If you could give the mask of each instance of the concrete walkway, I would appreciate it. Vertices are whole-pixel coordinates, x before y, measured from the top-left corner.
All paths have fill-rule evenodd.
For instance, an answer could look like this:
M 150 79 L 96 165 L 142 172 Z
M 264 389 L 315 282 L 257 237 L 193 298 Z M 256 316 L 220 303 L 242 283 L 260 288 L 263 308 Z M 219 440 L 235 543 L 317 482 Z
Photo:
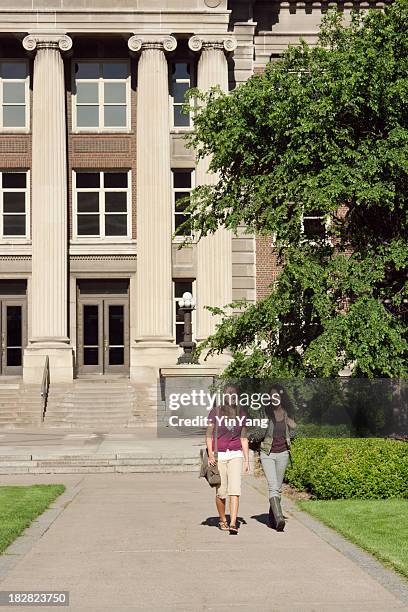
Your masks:
M 294 611 L 376 611 L 407 610 L 406 606 L 360 567 L 310 530 L 290 513 L 285 533 L 276 533 L 265 526 L 266 499 L 260 492 L 245 483 L 240 511 L 243 521 L 237 537 L 219 531 L 216 527 L 212 490 L 194 473 L 170 474 L 93 474 L 85 475 L 1 476 L 0 484 L 25 484 L 43 482 L 64 482 L 74 494 L 49 527 L 0 582 L 0 590 L 70 590 L 70 610 L 119 612 L 132 610 L 163 611 L 243 610 Z

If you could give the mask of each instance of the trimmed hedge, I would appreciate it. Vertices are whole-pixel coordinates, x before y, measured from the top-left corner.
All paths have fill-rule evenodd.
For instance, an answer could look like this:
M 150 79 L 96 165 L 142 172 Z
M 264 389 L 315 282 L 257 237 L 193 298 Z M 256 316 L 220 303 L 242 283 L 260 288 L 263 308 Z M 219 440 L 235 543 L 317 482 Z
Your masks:
M 346 424 L 334 425 L 326 424 L 318 425 L 320 424 L 298 422 L 296 429 L 296 436 L 312 438 L 350 438 L 351 433 L 350 428 Z
M 285 478 L 288 484 L 299 490 L 307 490 L 317 499 L 344 499 L 357 498 L 362 499 L 397 498 L 408 498 L 408 444 L 404 442 L 374 438 L 366 439 L 353 438 L 345 439 L 331 439 L 297 438 L 292 445 L 293 467 L 289 463 Z

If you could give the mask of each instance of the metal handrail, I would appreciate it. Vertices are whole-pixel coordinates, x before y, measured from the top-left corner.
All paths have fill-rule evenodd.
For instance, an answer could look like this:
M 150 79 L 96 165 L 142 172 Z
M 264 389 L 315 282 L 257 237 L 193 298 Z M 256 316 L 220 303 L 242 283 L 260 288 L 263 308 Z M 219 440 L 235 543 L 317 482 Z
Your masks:
M 45 361 L 43 374 L 41 386 L 42 408 L 42 414 L 41 418 L 42 422 L 44 421 L 48 398 L 50 381 L 49 361 L 49 357 L 47 354 Z

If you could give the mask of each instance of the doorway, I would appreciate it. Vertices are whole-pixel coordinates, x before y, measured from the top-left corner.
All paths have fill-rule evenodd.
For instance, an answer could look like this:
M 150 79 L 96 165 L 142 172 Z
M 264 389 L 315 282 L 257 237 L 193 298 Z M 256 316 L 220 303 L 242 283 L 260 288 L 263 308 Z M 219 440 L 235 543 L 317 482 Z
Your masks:
M 128 282 L 121 279 L 102 281 L 98 279 L 94 281 L 78 281 L 78 374 L 127 374 L 129 370 L 129 307 Z
M 3 376 L 14 375 L 22 375 L 23 367 L 23 354 L 26 343 L 26 281 L 2 280 L 0 283 L 0 334 L 1 340 L 0 363 L 0 374 Z

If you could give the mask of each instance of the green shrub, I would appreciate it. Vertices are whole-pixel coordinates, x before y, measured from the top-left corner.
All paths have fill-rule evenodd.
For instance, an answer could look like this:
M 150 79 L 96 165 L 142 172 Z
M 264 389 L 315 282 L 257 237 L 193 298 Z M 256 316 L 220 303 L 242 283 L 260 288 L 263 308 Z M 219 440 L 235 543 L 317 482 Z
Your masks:
M 286 482 L 299 490 L 308 490 L 316 499 L 347 499 L 351 498 L 370 499 L 399 497 L 408 499 L 408 444 L 404 442 L 380 439 L 363 439 L 353 438 L 329 439 L 297 438 L 292 445 L 293 466 L 289 465 L 286 474 Z
M 350 427 L 345 424 L 333 425 L 327 424 L 303 423 L 297 423 L 296 432 L 296 436 L 312 438 L 349 438 L 351 434 Z

